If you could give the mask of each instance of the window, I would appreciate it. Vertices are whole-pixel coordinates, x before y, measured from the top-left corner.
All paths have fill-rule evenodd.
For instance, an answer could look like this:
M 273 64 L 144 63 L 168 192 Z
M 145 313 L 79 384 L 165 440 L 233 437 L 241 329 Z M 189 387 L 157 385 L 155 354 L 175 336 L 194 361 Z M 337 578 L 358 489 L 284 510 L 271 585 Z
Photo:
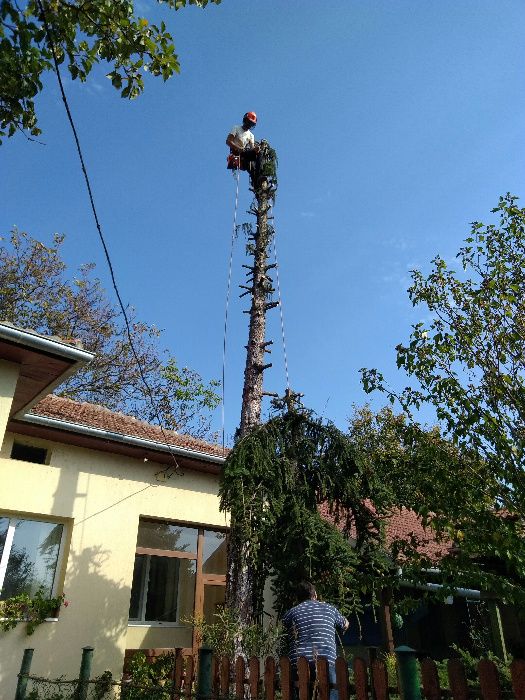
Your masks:
M 45 464 L 47 459 L 47 450 L 44 448 L 37 447 L 16 442 L 14 442 L 12 447 L 11 454 L 12 459 L 41 464 Z
M 49 598 L 53 595 L 57 568 L 63 532 L 63 525 L 49 522 L 0 515 L 0 601 L 22 593 L 33 595 L 41 588 Z
M 184 624 L 184 620 L 196 615 L 203 615 L 209 620 L 223 603 L 226 577 L 226 533 L 179 524 L 143 519 L 139 524 L 129 615 L 130 622 L 140 624 L 176 625 Z

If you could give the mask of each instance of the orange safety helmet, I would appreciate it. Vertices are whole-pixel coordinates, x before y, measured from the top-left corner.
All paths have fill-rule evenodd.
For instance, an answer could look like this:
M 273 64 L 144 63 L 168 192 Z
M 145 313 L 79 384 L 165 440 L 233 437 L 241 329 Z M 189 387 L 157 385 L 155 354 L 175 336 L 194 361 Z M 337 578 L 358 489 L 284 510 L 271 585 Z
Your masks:
M 258 124 L 257 123 L 257 116 L 255 112 L 251 111 L 245 114 L 242 121 L 246 120 L 250 122 L 254 125 Z

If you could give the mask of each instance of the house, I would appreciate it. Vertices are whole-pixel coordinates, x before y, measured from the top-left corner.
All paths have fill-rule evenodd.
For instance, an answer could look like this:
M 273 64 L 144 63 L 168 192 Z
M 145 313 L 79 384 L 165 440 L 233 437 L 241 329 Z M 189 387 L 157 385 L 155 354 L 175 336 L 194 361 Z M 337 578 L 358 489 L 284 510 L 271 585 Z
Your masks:
M 77 675 L 81 647 L 94 646 L 93 676 L 109 668 L 116 677 L 121 673 L 126 649 L 181 648 L 191 651 L 196 645 L 189 619 L 196 614 L 209 619 L 225 600 L 227 517 L 219 510 L 218 478 L 225 456 L 221 447 L 156 427 L 97 406 L 55 396 L 50 392 L 93 356 L 78 346 L 0 323 L 0 600 L 26 590 L 34 593 L 41 587 L 51 598 L 64 593 L 68 603 L 27 637 L 23 623 L 0 636 L 0 697 L 12 698 L 24 648 L 35 648 L 32 672 L 44 676 Z M 352 646 L 388 647 L 401 641 L 438 656 L 454 641 L 462 641 L 465 623 L 476 604 L 476 591 L 459 591 L 452 604 L 422 604 L 397 632 L 391 629 L 387 604 L 378 620 L 373 612 L 352 626 L 345 643 Z M 387 523 L 387 543 L 414 530 L 430 553 L 439 554 L 439 547 L 411 511 L 402 510 Z M 521 643 L 524 637 L 513 611 L 493 609 L 493 629 L 500 635 L 502 618 L 507 636 Z
M 27 589 L 34 594 L 40 587 L 51 597 L 64 593 L 69 604 L 27 636 L 23 624 L 8 632 L 0 632 L 0 697 L 13 697 L 23 651 L 27 646 L 35 649 L 31 672 L 44 676 L 76 675 L 82 646 L 94 646 L 94 676 L 108 669 L 118 676 L 122 671 L 125 649 L 171 647 L 193 648 L 192 629 L 187 621 L 194 615 L 210 616 L 223 603 L 225 591 L 227 518 L 219 511 L 218 474 L 225 457 L 221 447 L 159 428 L 94 405 L 75 402 L 49 393 L 93 356 L 73 344 L 0 323 L 0 598 L 5 599 Z

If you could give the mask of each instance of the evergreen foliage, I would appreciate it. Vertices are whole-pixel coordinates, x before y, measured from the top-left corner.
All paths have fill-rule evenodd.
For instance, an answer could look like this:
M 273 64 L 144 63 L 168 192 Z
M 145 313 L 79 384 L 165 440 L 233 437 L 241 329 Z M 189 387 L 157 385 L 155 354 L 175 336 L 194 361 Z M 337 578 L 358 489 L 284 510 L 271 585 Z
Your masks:
M 294 604 L 294 590 L 300 580 L 309 579 L 316 583 L 320 597 L 337 605 L 346 613 L 361 609 L 361 596 L 371 596 L 374 602 L 379 591 L 378 580 L 392 571 L 392 563 L 385 553 L 382 522 L 391 499 L 390 491 L 375 474 L 366 461 L 361 460 L 348 437 L 331 424 L 314 417 L 311 412 L 294 410 L 275 417 L 240 440 L 229 455 L 222 474 L 220 488 L 221 508 L 229 511 L 235 524 L 230 537 L 230 557 L 240 566 L 245 565 L 253 578 L 253 607 L 255 615 L 262 614 L 264 580 L 270 575 L 279 614 Z
M 261 151 L 260 152 L 260 165 L 258 175 L 259 177 L 263 177 L 267 179 L 272 187 L 274 195 L 277 189 L 277 172 L 278 160 L 276 152 L 267 141 L 263 140 L 260 144 Z

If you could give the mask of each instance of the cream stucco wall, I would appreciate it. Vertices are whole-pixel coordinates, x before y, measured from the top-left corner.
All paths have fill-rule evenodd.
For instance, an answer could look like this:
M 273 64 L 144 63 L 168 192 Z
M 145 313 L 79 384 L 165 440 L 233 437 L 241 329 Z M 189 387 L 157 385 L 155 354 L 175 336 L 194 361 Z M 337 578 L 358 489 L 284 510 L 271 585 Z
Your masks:
M 0 442 L 3 438 L 6 427 L 19 374 L 19 365 L 4 360 L 0 360 Z
M 128 612 L 139 516 L 151 516 L 173 520 L 224 527 L 226 523 L 224 514 L 220 512 L 217 494 L 218 480 L 216 476 L 189 470 L 161 483 L 154 477 L 160 465 L 109 453 L 20 437 L 21 442 L 47 447 L 50 451 L 49 465 L 34 464 L 9 459 L 14 435 L 6 433 L 0 456 L 0 512 L 42 517 L 63 522 L 66 527 L 64 554 L 58 578 L 58 592 L 64 591 L 71 605 L 61 610 L 59 621 L 42 623 L 32 637 L 27 637 L 22 624 L 8 633 L 0 632 L 0 698 L 12 698 L 24 647 L 35 647 L 32 672 L 48 676 L 76 676 L 83 646 L 94 646 L 94 676 L 109 668 L 117 677 L 122 669 L 124 650 L 130 648 L 186 645 L 189 641 L 188 632 L 180 628 L 128 627 Z M 13 385 L 13 372 L 0 372 L 1 382 L 9 375 Z M 6 398 L 0 397 L 0 417 L 5 408 Z M 0 393 L 5 396 L 10 388 L 1 385 Z

